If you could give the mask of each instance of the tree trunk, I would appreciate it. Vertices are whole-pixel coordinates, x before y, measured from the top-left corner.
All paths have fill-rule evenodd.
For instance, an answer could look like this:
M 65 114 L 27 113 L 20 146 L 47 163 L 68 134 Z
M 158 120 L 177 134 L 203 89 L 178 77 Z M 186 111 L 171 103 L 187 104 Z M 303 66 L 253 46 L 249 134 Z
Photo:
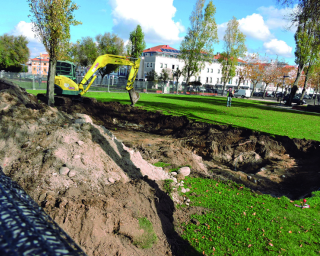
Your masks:
M 54 84 L 55 80 L 56 66 L 56 60 L 55 62 L 53 58 L 50 58 L 49 63 L 49 70 L 47 80 L 47 95 L 46 93 L 48 100 L 48 106 L 54 106 Z
M 241 80 L 239 77 L 239 82 L 237 88 L 237 90 L 240 90 L 240 86 L 242 78 Z
M 262 97 L 264 100 L 265 95 L 267 90 L 268 84 L 266 84 L 265 87 Z
M 226 83 L 226 79 L 224 79 L 222 91 L 221 95 L 223 96 L 224 94 Z
M 250 96 L 252 99 L 253 95 L 253 94 L 255 90 L 256 86 L 258 82 L 254 83 L 251 84 L 253 84 L 253 88 L 251 92 L 251 96 Z
M 290 96 L 289 97 L 285 104 L 285 105 L 290 106 L 291 106 L 292 100 L 295 94 L 298 89 L 298 87 L 297 86 L 302 72 L 304 68 L 304 65 L 299 65 L 298 68 L 298 70 L 296 78 L 291 90 Z
M 308 80 L 309 71 L 309 67 L 308 66 L 307 71 L 305 76 L 304 87 L 303 85 L 302 95 L 301 93 L 300 101 L 303 100 L 304 94 L 305 96 L 306 87 Z

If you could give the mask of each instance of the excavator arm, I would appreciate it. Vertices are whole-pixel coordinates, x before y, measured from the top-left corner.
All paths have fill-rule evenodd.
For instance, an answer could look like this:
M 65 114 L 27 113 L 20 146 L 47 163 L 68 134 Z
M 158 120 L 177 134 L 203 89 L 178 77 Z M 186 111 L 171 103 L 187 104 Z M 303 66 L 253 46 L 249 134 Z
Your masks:
M 132 105 L 132 106 L 138 101 L 140 96 L 139 95 L 134 89 L 133 85 L 139 69 L 140 63 L 140 59 L 132 60 L 131 61 L 128 57 L 115 55 L 106 54 L 98 57 L 86 74 L 78 86 L 79 86 L 79 94 L 82 95 L 86 93 L 89 89 L 94 80 L 95 80 L 96 76 L 94 76 L 88 85 L 84 89 L 84 84 L 88 82 L 95 72 L 101 68 L 105 67 L 108 64 L 125 65 L 130 66 L 132 67 L 130 71 L 127 83 L 126 90 L 128 90 L 130 97 Z

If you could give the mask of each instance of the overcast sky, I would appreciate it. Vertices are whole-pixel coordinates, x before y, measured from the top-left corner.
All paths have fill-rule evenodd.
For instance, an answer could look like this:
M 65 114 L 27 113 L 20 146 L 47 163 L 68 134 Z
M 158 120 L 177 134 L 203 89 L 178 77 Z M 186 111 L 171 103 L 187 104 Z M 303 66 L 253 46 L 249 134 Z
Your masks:
M 178 49 L 190 25 L 189 18 L 197 0 L 80 0 L 73 0 L 79 5 L 79 9 L 75 13 L 76 19 L 84 24 L 71 28 L 71 41 L 75 42 L 83 37 L 88 36 L 92 37 L 107 32 L 115 33 L 126 42 L 131 31 L 140 23 L 145 34 L 145 40 L 148 47 L 165 44 Z M 246 42 L 249 54 L 258 52 L 261 56 L 266 54 L 272 58 L 278 58 L 294 65 L 294 53 L 295 45 L 294 36 L 295 28 L 290 26 L 288 15 L 293 8 L 284 8 L 276 4 L 276 0 L 241 0 L 229 0 L 212 2 L 216 7 L 216 13 L 215 18 L 218 25 L 219 42 L 214 48 L 217 53 L 223 51 L 223 37 L 227 22 L 234 16 L 239 21 L 241 30 L 246 36 Z M 25 35 L 28 39 L 32 57 L 36 57 L 41 52 L 46 52 L 43 46 L 34 36 L 31 27 L 28 4 L 26 0 L 15 0 L 11 1 L 2 1 L 1 5 L 0 28 L 0 35 L 6 33 L 16 35 Z

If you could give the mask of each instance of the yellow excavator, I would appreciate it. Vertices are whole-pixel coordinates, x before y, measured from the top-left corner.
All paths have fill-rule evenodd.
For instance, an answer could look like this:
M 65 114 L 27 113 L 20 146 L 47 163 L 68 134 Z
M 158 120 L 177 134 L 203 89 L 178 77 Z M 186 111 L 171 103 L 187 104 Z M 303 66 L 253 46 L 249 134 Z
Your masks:
M 87 92 L 92 84 L 96 78 L 95 72 L 109 64 L 132 66 L 127 81 L 126 89 L 129 93 L 132 107 L 138 101 L 140 97 L 139 93 L 134 91 L 134 82 L 137 75 L 140 64 L 140 59 L 135 59 L 123 56 L 114 55 L 106 54 L 98 57 L 85 75 L 80 83 L 78 85 L 75 81 L 75 67 L 73 63 L 69 62 L 57 62 L 57 70 L 55 78 L 54 93 L 59 96 L 55 98 L 55 102 L 61 100 L 60 96 L 68 96 L 68 98 L 79 99 Z M 42 96 L 38 94 L 38 98 Z M 93 78 L 90 80 L 91 76 Z M 65 102 L 64 100 L 61 101 Z

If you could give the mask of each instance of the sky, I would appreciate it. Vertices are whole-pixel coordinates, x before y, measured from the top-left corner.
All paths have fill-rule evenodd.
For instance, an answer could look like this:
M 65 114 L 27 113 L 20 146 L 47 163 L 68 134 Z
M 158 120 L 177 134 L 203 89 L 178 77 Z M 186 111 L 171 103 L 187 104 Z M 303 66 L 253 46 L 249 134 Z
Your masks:
M 195 7 L 196 0 L 72 0 L 80 7 L 74 14 L 77 21 L 81 21 L 83 25 L 71 26 L 71 42 L 75 43 L 83 37 L 89 36 L 94 38 L 99 34 L 103 34 L 107 32 L 114 33 L 127 42 L 130 33 L 140 24 L 144 33 L 147 48 L 165 44 L 179 50 L 180 45 L 190 26 L 189 18 Z M 294 66 L 295 39 L 294 39 L 295 27 L 291 25 L 288 15 L 292 12 L 294 6 L 286 8 L 277 4 L 277 0 L 226 0 L 222 1 L 213 0 L 216 10 L 215 18 L 218 28 L 219 43 L 214 45 L 214 52 L 222 52 L 224 48 L 223 38 L 228 21 L 234 17 L 239 21 L 240 29 L 246 36 L 246 43 L 248 54 L 257 53 L 272 59 L 277 58 L 281 61 L 285 61 Z M 32 58 L 44 53 L 45 49 L 39 40 L 34 35 L 32 31 L 32 24 L 29 17 L 30 11 L 27 0 L 14 0 L 10 1 L 2 1 L 1 5 L 0 28 L 0 34 L 25 35 L 29 41 L 28 45 Z M 206 0 L 205 7 L 210 1 Z

